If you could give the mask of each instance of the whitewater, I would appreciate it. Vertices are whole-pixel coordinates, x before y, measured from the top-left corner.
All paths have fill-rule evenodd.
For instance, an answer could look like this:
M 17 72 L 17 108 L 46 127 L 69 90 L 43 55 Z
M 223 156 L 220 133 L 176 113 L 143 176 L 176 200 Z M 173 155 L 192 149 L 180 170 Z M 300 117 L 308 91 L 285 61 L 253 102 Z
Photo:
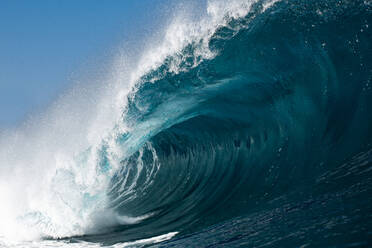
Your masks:
M 367 0 L 310 1 L 252 0 L 210 0 L 204 9 L 196 11 L 192 4 L 180 4 L 161 30 L 156 30 L 138 55 L 120 48 L 111 65 L 112 70 L 101 81 L 89 84 L 77 84 L 57 99 L 45 112 L 32 116 L 19 127 L 0 131 L 0 246 L 7 247 L 293 247 L 366 247 L 372 245 L 372 113 L 372 49 L 371 40 L 372 2 Z

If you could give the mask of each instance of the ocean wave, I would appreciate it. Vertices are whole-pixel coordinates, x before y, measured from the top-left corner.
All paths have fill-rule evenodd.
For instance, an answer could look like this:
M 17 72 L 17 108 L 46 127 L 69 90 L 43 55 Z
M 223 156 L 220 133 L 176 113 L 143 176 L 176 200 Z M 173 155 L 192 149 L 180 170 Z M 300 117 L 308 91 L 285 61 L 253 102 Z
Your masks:
M 123 241 L 145 239 L 173 232 L 184 234 L 191 233 L 232 218 L 247 215 L 263 209 L 273 200 L 301 190 L 311 195 L 319 178 L 343 165 L 346 160 L 370 149 L 372 137 L 372 59 L 371 6 L 365 1 L 297 1 L 211 1 L 202 19 L 190 21 L 181 13 L 170 25 L 160 46 L 152 48 L 139 59 L 139 67 L 126 76 L 126 87 L 116 86 L 98 102 L 101 106 L 95 114 L 104 112 L 103 117 L 110 116 L 109 121 L 91 125 L 82 133 L 84 142 L 71 150 L 63 147 L 66 143 L 58 143 L 45 151 L 50 139 L 35 142 L 40 135 L 23 138 L 13 136 L 13 147 L 2 149 L 2 161 L 14 166 L 8 171 L 0 170 L 11 177 L 0 185 L 0 197 L 13 204 L 2 206 L 0 216 L 17 229 L 34 230 L 36 236 L 59 238 L 80 235 L 89 235 L 82 240 L 112 244 Z M 27 176 L 40 178 L 39 182 L 28 189 L 24 201 L 24 207 L 11 211 L 14 202 L 14 193 L 25 191 L 31 180 L 11 184 L 14 177 L 21 180 Z M 43 151 L 35 155 L 28 152 L 29 146 L 39 146 Z M 15 149 L 18 154 L 28 154 L 19 161 L 11 156 Z M 106 108 L 108 99 L 115 99 L 113 109 Z M 31 168 L 22 171 L 28 160 Z M 33 141 L 28 147 L 18 143 Z M 53 129 L 59 140 L 61 133 Z M 43 137 L 50 132 L 43 129 Z M 77 130 L 86 127 L 79 125 Z

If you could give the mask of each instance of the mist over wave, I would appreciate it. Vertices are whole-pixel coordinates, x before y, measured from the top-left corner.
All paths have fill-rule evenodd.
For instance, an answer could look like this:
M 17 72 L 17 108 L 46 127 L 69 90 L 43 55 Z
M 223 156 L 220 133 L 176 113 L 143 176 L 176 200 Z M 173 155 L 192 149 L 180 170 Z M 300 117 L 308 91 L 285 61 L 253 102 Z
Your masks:
M 261 0 L 251 1 L 236 0 L 232 1 L 209 1 L 201 15 L 192 15 L 193 7 L 182 5 L 162 32 L 163 39 L 154 39 L 139 57 L 118 56 L 113 63 L 113 74 L 94 86 L 77 86 L 59 100 L 42 117 L 36 117 L 20 128 L 3 132 L 0 141 L 0 220 L 0 243 L 17 240 L 54 239 L 61 238 L 76 242 L 89 242 L 93 244 L 141 246 L 170 239 L 178 234 L 180 238 L 169 242 L 169 246 L 186 247 L 204 244 L 243 246 L 248 243 L 262 246 L 337 245 L 352 243 L 368 246 L 370 239 L 372 195 L 371 190 L 372 90 L 371 1 L 309 1 L 301 0 L 287 1 Z M 228 229 L 221 232 L 220 223 Z M 292 238 L 287 238 L 283 232 L 290 233 Z M 270 228 L 266 223 L 275 219 Z M 329 235 L 319 235 L 326 230 Z M 345 230 L 353 230 L 348 236 Z

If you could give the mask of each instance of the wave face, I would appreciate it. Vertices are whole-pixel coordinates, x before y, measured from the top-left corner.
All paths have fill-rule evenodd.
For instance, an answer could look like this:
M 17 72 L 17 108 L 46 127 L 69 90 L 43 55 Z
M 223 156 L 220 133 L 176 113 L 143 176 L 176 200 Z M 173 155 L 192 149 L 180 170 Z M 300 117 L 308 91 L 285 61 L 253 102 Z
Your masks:
M 359 0 L 316 1 L 295 0 L 291 1 L 236 1 L 226 4 L 216 1 L 208 5 L 208 17 L 200 21 L 200 26 L 191 25 L 196 34 L 184 32 L 185 37 L 166 53 L 159 53 L 159 58 L 145 69 L 139 69 L 127 91 L 118 95 L 124 104 L 120 105 L 118 117 L 108 126 L 95 144 L 68 154 L 71 166 L 54 166 L 49 175 L 47 196 L 39 197 L 48 207 L 30 204 L 16 219 L 30 230 L 38 228 L 41 236 L 54 238 L 82 235 L 68 240 L 111 244 L 149 238 L 178 231 L 177 238 L 162 244 L 166 246 L 187 247 L 208 245 L 288 247 L 305 245 L 327 246 L 352 244 L 367 246 L 371 244 L 372 210 L 371 154 L 372 136 L 372 2 Z M 173 28 L 181 29 L 180 24 L 175 22 Z

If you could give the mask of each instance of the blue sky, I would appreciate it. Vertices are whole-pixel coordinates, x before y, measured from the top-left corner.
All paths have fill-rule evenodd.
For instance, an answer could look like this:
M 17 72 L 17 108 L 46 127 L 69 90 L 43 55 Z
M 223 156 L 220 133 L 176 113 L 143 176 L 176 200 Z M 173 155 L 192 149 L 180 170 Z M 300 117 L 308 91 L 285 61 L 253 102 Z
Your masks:
M 92 0 L 51 0 L 25 1 L 1 0 L 0 5 L 0 128 L 16 125 L 23 121 L 29 113 L 36 112 L 44 108 L 64 89 L 72 83 L 73 74 L 84 70 L 85 65 L 92 67 L 98 66 L 111 56 L 113 49 L 126 39 L 139 39 L 156 26 L 160 24 L 161 16 L 166 16 L 165 11 L 173 0 L 118 0 L 114 1 Z

